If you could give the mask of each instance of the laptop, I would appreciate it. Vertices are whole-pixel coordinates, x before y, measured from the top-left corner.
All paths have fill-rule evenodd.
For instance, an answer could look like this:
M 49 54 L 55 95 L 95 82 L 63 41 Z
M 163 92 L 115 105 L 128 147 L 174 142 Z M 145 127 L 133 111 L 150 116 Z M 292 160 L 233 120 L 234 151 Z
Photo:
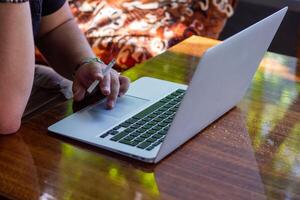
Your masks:
M 213 122 L 234 107 L 244 96 L 250 84 L 259 64 L 275 35 L 287 11 L 287 7 L 229 38 L 206 51 L 200 60 L 191 80 L 189 86 L 148 77 L 141 78 L 132 83 L 127 94 L 117 100 L 117 104 L 113 110 L 106 110 L 104 100 L 89 106 L 73 114 L 50 126 L 47 130 L 68 137 L 111 151 L 149 163 L 157 163 Z

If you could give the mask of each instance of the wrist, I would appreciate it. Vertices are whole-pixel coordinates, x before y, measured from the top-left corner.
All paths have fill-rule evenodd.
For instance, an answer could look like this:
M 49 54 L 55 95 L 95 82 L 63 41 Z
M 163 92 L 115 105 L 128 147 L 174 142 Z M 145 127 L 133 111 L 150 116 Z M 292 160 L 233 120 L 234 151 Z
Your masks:
M 105 65 L 105 64 L 100 58 L 96 57 L 86 57 L 88 58 L 84 58 L 79 64 L 77 64 L 73 71 L 73 78 L 80 67 L 81 68 L 83 66 L 91 64 L 96 64 Z

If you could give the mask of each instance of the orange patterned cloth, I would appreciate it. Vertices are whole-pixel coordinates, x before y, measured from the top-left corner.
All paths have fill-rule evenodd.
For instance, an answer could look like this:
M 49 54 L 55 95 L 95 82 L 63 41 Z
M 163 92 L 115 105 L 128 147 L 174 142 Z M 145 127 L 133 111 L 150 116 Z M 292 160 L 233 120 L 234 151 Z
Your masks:
M 83 31 L 97 56 L 107 63 L 114 57 L 117 61 L 117 66 L 119 70 L 124 70 L 144 61 L 163 52 L 168 48 L 174 45 L 192 35 L 198 35 L 213 38 L 217 38 L 222 30 L 227 19 L 233 15 L 236 2 L 236 0 L 70 0 L 70 5 L 73 13 L 78 23 L 81 30 Z

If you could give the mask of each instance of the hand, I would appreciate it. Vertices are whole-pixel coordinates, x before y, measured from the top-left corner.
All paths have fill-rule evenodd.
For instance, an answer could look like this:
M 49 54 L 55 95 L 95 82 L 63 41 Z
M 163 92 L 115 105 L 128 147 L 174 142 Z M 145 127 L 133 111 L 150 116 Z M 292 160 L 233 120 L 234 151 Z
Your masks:
M 128 78 L 123 76 L 120 76 L 118 72 L 111 68 L 109 75 L 103 76 L 102 71 L 107 65 L 102 65 L 98 63 L 91 63 L 82 66 L 76 71 L 73 84 L 74 101 L 80 101 L 84 98 L 87 89 L 95 80 L 99 80 L 99 87 L 103 95 L 107 96 L 107 108 L 112 109 L 116 102 L 118 96 L 124 95 L 127 91 L 129 87 L 130 82 Z

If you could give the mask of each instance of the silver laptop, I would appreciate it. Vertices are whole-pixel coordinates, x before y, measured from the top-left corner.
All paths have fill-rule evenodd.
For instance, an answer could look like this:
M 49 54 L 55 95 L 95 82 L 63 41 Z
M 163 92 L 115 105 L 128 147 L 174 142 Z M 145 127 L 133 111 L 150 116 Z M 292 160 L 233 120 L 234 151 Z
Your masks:
M 49 131 L 93 145 L 149 163 L 157 163 L 173 151 L 198 133 L 232 108 L 242 99 L 248 88 L 260 62 L 268 48 L 287 11 L 287 7 L 231 37 L 219 44 L 207 50 L 201 59 L 194 74 L 189 86 L 147 77 L 139 79 L 132 83 L 127 94 L 119 99 L 113 110 L 105 110 L 105 100 L 89 106 L 73 114 L 49 127 Z

